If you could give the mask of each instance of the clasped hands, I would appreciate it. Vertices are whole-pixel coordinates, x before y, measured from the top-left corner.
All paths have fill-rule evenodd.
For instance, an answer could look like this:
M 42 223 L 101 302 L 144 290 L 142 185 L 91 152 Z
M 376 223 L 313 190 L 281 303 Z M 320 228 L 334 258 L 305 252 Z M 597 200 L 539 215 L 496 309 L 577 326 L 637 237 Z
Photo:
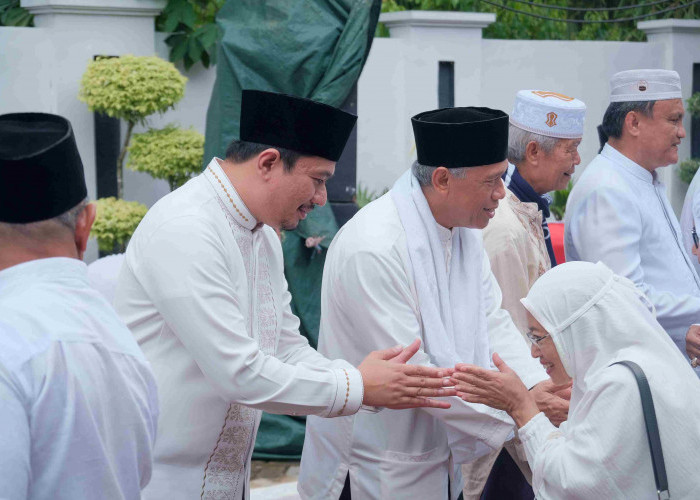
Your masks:
M 557 426 L 567 418 L 571 385 L 557 386 L 550 380 L 539 383 L 530 390 L 526 388 L 517 375 L 496 353 L 493 358 L 498 371 L 484 369 L 473 365 L 459 364 L 454 368 L 443 368 L 405 364 L 420 349 L 420 340 L 416 340 L 405 348 L 401 346 L 370 353 L 357 368 L 362 374 L 364 386 L 363 405 L 400 409 L 424 407 L 447 409 L 450 405 L 449 401 L 433 399 L 439 397 L 458 396 L 468 402 L 481 403 L 508 412 L 520 427 L 541 410 Z

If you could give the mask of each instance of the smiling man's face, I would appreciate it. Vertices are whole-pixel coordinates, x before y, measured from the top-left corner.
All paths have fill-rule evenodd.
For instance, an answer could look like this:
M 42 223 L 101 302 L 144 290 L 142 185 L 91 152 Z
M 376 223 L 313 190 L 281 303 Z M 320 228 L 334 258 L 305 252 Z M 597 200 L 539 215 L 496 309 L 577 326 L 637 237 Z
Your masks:
M 682 122 L 684 114 L 683 104 L 681 99 L 658 100 L 653 106 L 651 116 L 645 116 L 639 112 L 639 143 L 642 150 L 640 157 L 644 158 L 644 166 L 649 169 L 670 165 L 678 162 L 678 147 L 681 141 L 686 135 Z
M 449 219 L 452 223 L 452 227 L 464 227 L 480 229 L 485 228 L 493 216 L 500 200 L 505 197 L 505 188 L 501 177 L 507 169 L 507 160 L 489 165 L 469 168 L 466 176 L 462 179 L 452 177 L 447 202 L 450 211 Z

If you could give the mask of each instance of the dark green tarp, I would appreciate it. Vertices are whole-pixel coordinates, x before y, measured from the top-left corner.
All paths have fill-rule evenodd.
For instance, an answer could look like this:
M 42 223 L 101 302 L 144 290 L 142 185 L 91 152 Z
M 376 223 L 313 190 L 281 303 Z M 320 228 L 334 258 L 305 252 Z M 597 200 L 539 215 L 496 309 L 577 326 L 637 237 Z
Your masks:
M 341 105 L 358 79 L 371 45 L 381 6 L 381 0 L 229 0 L 218 13 L 217 22 L 223 33 L 218 55 L 217 76 L 207 114 L 205 158 L 222 157 L 230 140 L 239 137 L 239 112 L 242 89 L 256 89 L 280 92 L 309 98 L 337 106 Z M 313 211 L 297 230 L 286 233 L 283 245 L 285 256 L 285 271 L 293 299 L 292 307 L 302 322 L 301 331 L 315 347 L 318 334 L 318 320 L 320 313 L 320 287 L 325 251 L 337 228 L 331 209 L 327 206 Z M 255 447 L 254 457 L 269 459 L 298 459 L 303 445 L 304 419 L 264 414 Z M 319 236 L 313 231 L 325 231 L 328 235 L 321 244 L 321 253 L 305 247 L 306 236 Z

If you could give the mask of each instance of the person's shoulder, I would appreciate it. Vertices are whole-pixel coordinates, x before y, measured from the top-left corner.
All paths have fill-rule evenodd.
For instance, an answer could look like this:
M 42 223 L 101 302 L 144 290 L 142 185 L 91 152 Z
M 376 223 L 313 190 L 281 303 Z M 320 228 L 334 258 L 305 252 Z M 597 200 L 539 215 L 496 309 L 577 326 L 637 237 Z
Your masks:
M 36 314 L 38 303 L 24 301 L 25 294 L 19 294 L 12 300 L 7 301 L 3 300 L 3 304 L 0 308 L 0 364 L 11 373 L 16 371 L 27 362 L 36 356 L 47 350 L 54 340 L 50 331 L 40 320 L 40 315 Z
M 489 254 L 505 245 L 516 245 L 523 242 L 527 242 L 529 237 L 525 226 L 519 218 L 514 207 L 514 203 L 521 203 L 516 199 L 514 200 L 509 197 L 516 197 L 509 192 L 506 198 L 500 202 L 498 207 L 495 212 L 495 216 L 489 222 L 482 232 L 484 247 Z
M 349 252 L 375 252 L 382 253 L 394 247 L 405 235 L 397 209 L 391 198 L 390 192 L 385 194 L 364 207 L 340 229 L 333 242 L 334 246 L 343 248 Z

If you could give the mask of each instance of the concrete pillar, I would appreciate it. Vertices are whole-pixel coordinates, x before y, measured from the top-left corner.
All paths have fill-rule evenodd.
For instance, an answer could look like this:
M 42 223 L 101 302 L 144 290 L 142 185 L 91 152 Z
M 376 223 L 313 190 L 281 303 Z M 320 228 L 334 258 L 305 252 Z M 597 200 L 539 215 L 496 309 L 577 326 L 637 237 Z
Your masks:
M 684 101 L 692 95 L 692 86 L 693 64 L 700 63 L 700 51 L 697 50 L 700 45 L 700 20 L 682 19 L 665 19 L 661 20 L 646 21 L 637 23 L 638 28 L 646 33 L 649 44 L 663 45 L 664 55 L 664 69 L 676 70 L 680 75 L 682 86 L 682 92 Z M 660 170 L 661 177 L 667 186 L 667 193 L 677 215 L 680 215 L 687 185 L 681 181 L 677 174 L 675 166 Z M 682 161 L 690 157 L 690 128 L 691 118 L 687 113 L 683 121 L 687 132 L 687 137 L 683 140 L 679 149 L 679 160 Z
M 438 108 L 438 74 L 440 61 L 454 63 L 454 106 L 480 105 L 482 54 L 482 30 L 496 20 L 496 15 L 487 13 L 420 11 L 382 13 L 379 20 L 387 26 L 392 41 L 401 46 L 397 56 L 403 57 L 402 74 L 404 93 L 401 97 L 404 101 L 397 106 L 401 110 L 400 122 L 395 125 L 403 132 L 402 149 L 407 157 L 396 160 L 404 162 L 406 169 L 415 157 L 414 141 L 410 117 L 420 112 Z
M 37 37 L 42 39 L 49 50 L 36 56 L 41 65 L 41 74 L 49 78 L 51 97 L 47 100 L 45 95 L 35 103 L 29 97 L 22 107 L 26 111 L 43 111 L 59 114 L 69 119 L 74 127 L 78 147 L 84 164 L 89 196 L 95 198 L 95 158 L 93 113 L 89 112 L 86 104 L 78 100 L 80 81 L 87 65 L 95 55 L 155 55 L 155 18 L 165 6 L 167 0 L 21 0 L 21 5 L 34 15 L 35 28 L 31 28 Z M 94 245 L 90 245 L 87 257 L 90 261 L 96 254 Z

